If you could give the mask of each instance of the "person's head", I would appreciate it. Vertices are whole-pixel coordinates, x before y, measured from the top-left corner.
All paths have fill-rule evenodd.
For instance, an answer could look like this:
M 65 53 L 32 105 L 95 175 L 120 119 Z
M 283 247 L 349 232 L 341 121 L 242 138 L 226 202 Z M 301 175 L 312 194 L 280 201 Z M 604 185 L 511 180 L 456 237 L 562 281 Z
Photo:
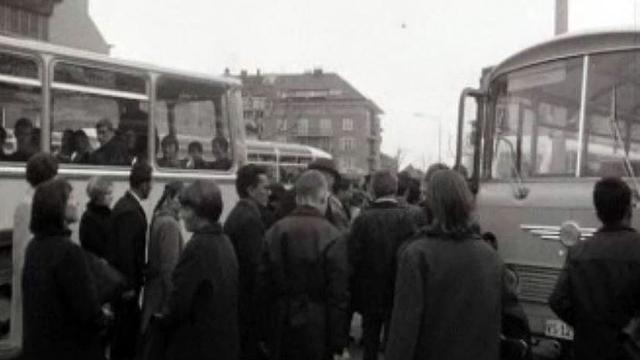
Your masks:
M 203 147 L 201 143 L 197 141 L 193 141 L 188 144 L 188 153 L 190 157 L 195 158 L 202 158 L 203 154 Z
M 136 161 L 133 165 L 130 171 L 129 179 L 129 183 L 132 190 L 142 199 L 147 199 L 151 191 L 152 187 L 152 168 L 147 162 L 143 161 Z
M 17 151 L 23 151 L 33 148 L 33 124 L 30 119 L 24 118 L 19 118 L 16 122 L 14 126 L 14 134 L 16 138 L 17 146 Z
M 97 205 L 105 206 L 109 208 L 113 200 L 113 185 L 111 181 L 104 177 L 96 176 L 91 178 L 87 184 L 86 192 L 91 202 Z
M 223 136 L 217 136 L 212 139 L 212 152 L 216 160 L 228 158 L 229 143 L 227 139 Z
M 248 198 L 253 200 L 263 206 L 267 206 L 269 198 L 269 182 L 266 171 L 265 169 L 254 164 L 249 164 L 242 167 L 238 171 L 236 181 L 236 190 L 240 198 Z
M 106 144 L 111 141 L 115 133 L 115 129 L 113 123 L 107 118 L 103 118 L 96 123 L 96 127 L 97 139 L 100 145 L 102 146 Z
M 426 197 L 426 193 L 428 186 L 429 183 L 433 176 L 439 171 L 444 170 L 448 170 L 449 168 L 446 164 L 440 163 L 437 163 L 430 165 L 425 174 L 424 178 L 423 178 L 420 186 L 423 199 Z
M 177 215 L 181 207 L 180 203 L 179 196 L 184 187 L 183 183 L 180 181 L 173 181 L 166 184 L 163 193 L 161 197 L 158 201 L 154 209 L 154 213 L 155 213 L 161 210 L 165 210 Z
M 326 211 L 329 193 L 328 185 L 325 177 L 319 170 L 307 170 L 299 177 L 295 184 L 296 200 L 296 204 L 299 206 L 310 206 L 318 209 L 323 215 Z
M 60 149 L 61 153 L 66 154 L 71 154 L 74 150 L 74 131 L 70 129 L 67 129 L 63 131 L 61 141 L 61 147 Z
M 46 181 L 50 180 L 56 176 L 58 171 L 58 162 L 52 155 L 42 152 L 33 155 L 27 162 L 26 171 L 26 181 L 34 188 Z
M 593 192 L 593 199 L 597 216 L 604 225 L 611 225 L 620 224 L 629 225 L 632 213 L 632 192 L 630 188 L 622 179 L 615 177 L 604 177 L 595 184 Z
M 286 192 L 286 188 L 282 184 L 278 183 L 274 183 L 269 185 L 269 196 L 268 203 L 270 207 L 274 209 L 278 209 L 282 202 Z
M 83 153 L 90 152 L 91 150 L 91 146 L 90 141 L 87 135 L 84 130 L 79 129 L 74 132 L 74 140 L 75 150 L 79 152 L 79 153 Z
M 308 170 L 316 170 L 320 171 L 328 185 L 329 190 L 333 193 L 336 189 L 335 185 L 339 183 L 341 179 L 341 175 L 337 170 L 335 164 L 332 159 L 321 158 L 316 160 L 309 164 Z
M 454 235 L 467 234 L 471 229 L 472 221 L 471 217 L 474 206 L 473 197 L 468 187 L 466 182 L 458 172 L 451 170 L 441 170 L 434 173 L 429 181 L 426 191 L 426 198 L 429 209 L 433 215 L 433 219 L 432 223 L 435 229 L 443 233 Z
M 134 129 L 130 128 L 125 128 L 122 132 L 122 137 L 125 143 L 127 148 L 130 153 L 134 153 L 136 150 L 137 142 L 138 138 L 137 134 Z
M 163 158 L 169 160 L 173 160 L 177 159 L 179 148 L 179 144 L 175 136 L 171 135 L 167 135 L 162 139 L 161 144 L 162 151 L 163 155 Z
M 411 179 L 411 175 L 406 171 L 399 172 L 397 178 L 398 182 L 396 196 L 406 198 L 408 195 L 410 184 Z
M 60 179 L 54 179 L 43 183 L 37 187 L 33 198 L 30 223 L 30 228 L 33 233 L 37 235 L 58 235 L 65 230 L 67 225 L 78 220 L 78 207 L 72 195 L 72 187 L 66 180 Z
M 371 178 L 371 184 L 370 188 L 372 196 L 377 199 L 382 197 L 395 195 L 397 190 L 398 185 L 398 181 L 394 173 L 389 170 L 379 170 L 374 173 Z
M 212 180 L 196 180 L 182 191 L 179 198 L 181 204 L 180 215 L 184 222 L 187 230 L 191 232 L 195 232 L 204 226 L 217 223 L 222 212 L 223 208 L 223 204 L 220 189 Z

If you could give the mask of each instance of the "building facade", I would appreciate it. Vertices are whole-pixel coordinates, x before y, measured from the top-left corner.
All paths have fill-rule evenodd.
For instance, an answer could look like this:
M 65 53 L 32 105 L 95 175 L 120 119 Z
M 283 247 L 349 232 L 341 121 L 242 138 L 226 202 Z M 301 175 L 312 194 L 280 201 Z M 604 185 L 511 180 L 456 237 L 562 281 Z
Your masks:
M 380 168 L 381 129 L 379 116 L 383 111 L 374 103 L 365 97 L 337 74 L 316 69 L 312 72 L 300 74 L 263 74 L 249 75 L 244 72 L 239 76 L 243 83 L 244 116 L 246 123 L 248 136 L 264 140 L 301 143 L 320 148 L 332 154 L 340 171 L 346 175 L 362 176 Z
M 20 37 L 49 42 L 61 45 L 109 55 L 110 47 L 91 18 L 89 12 L 89 0 L 0 0 L 0 34 L 7 36 Z

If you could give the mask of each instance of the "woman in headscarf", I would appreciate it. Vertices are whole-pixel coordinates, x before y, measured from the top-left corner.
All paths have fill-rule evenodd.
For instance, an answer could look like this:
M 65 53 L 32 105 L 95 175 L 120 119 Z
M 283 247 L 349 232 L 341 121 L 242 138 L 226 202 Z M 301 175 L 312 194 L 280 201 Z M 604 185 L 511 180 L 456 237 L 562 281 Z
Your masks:
M 30 228 L 35 237 L 27 247 L 23 274 L 24 336 L 23 359 L 104 359 L 99 335 L 104 325 L 104 316 L 97 298 L 83 250 L 71 241 L 68 225 L 78 220 L 77 205 L 73 197 L 71 185 L 66 180 L 54 179 L 38 186 L 33 199 Z
M 148 253 L 147 276 L 145 287 L 142 318 L 142 334 L 146 331 L 151 316 L 155 313 L 161 313 L 167 310 L 169 297 L 173 288 L 171 277 L 184 245 L 179 218 L 180 203 L 179 198 L 180 193 L 183 188 L 183 182 L 175 181 L 167 184 L 161 197 L 155 207 L 150 229 Z

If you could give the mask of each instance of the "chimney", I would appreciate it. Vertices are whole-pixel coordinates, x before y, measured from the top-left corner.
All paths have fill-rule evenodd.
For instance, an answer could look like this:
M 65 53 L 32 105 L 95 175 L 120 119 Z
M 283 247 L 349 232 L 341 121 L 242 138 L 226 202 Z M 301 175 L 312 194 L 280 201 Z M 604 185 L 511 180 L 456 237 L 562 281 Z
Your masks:
M 560 35 L 566 33 L 568 29 L 568 14 L 569 10 L 568 5 L 568 0 L 555 0 L 555 35 Z
M 321 67 L 317 67 L 313 69 L 313 75 L 316 76 L 321 76 L 323 73 L 323 71 Z

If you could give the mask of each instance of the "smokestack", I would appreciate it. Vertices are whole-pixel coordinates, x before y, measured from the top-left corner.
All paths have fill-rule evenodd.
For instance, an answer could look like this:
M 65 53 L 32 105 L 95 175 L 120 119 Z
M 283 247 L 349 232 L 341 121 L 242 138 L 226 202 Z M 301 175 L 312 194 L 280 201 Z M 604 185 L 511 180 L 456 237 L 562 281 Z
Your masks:
M 568 10 L 569 12 L 568 4 L 568 0 L 556 0 L 555 19 L 555 35 L 560 35 L 566 33 L 568 30 Z

